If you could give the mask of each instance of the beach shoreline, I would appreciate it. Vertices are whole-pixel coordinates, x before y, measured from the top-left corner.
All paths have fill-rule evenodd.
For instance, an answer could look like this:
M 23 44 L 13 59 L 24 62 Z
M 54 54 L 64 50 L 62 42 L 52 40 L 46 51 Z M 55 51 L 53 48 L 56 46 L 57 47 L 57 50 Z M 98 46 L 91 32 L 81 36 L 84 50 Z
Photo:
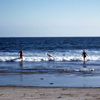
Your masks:
M 25 86 L 0 86 L 0 100 L 100 100 L 100 87 L 33 87 L 29 86 L 31 87 Z

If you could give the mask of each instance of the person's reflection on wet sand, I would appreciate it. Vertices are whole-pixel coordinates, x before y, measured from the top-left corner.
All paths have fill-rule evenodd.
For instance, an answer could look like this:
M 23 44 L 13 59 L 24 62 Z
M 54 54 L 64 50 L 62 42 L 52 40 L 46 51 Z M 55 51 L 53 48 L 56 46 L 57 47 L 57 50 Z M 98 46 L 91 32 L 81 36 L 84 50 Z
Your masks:
M 20 61 L 19 63 L 20 67 L 23 67 L 23 61 Z
M 83 68 L 86 68 L 86 65 L 84 65 Z

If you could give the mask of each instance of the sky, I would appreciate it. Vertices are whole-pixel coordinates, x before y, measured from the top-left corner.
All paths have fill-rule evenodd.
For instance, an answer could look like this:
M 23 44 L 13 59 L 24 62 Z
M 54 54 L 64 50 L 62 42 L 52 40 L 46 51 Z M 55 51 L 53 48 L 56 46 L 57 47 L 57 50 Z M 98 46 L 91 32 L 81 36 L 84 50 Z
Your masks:
M 100 36 L 100 0 L 0 0 L 0 37 L 74 37 L 93 36 Z

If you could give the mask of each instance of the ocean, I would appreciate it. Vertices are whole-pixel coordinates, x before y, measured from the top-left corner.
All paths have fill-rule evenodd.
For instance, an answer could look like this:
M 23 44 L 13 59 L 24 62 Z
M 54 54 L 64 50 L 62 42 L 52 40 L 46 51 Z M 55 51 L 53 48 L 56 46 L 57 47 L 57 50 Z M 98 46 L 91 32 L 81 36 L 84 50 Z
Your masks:
M 9 38 L 11 37 L 7 38 L 0 38 L 0 86 L 26 86 L 45 87 L 100 87 L 100 37 L 17 37 Z M 88 55 L 86 58 L 86 62 L 84 63 L 82 55 L 83 51 L 84 49 Z M 20 55 L 18 55 L 18 54 L 21 49 L 23 52 L 23 59 L 20 59 Z M 52 56 L 53 57 L 48 57 L 47 54 L 51 54 Z

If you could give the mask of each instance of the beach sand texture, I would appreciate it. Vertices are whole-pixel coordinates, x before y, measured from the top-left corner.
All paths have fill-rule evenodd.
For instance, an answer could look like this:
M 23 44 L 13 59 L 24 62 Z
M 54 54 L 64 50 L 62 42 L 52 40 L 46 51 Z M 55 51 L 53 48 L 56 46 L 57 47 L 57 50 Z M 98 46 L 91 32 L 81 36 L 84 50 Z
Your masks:
M 36 87 L 0 87 L 0 100 L 100 100 L 100 88 L 52 88 Z

